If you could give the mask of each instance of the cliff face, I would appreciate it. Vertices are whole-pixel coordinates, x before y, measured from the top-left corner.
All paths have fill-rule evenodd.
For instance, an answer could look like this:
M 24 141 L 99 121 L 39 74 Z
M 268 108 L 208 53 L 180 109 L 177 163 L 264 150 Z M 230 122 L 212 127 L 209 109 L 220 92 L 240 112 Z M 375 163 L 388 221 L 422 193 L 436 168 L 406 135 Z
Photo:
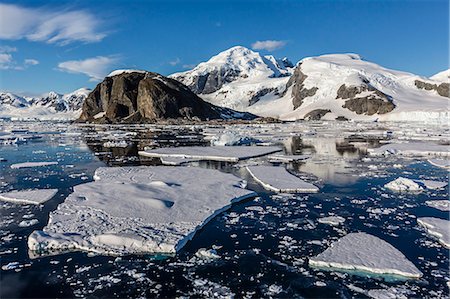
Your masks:
M 123 72 L 116 72 L 107 77 L 100 83 L 96 87 L 85 100 L 79 121 L 118 122 L 152 122 L 164 119 L 174 119 L 203 120 L 224 118 L 222 109 L 204 101 L 196 95 L 180 82 L 163 76 L 156 73 L 132 71 L 132 72 L 125 71 Z

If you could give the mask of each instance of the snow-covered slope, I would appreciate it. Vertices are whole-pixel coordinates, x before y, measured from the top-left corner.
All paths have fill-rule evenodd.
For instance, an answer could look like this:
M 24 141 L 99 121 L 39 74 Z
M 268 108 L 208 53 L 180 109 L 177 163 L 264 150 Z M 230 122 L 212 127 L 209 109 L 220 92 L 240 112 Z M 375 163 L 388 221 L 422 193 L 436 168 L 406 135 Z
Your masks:
M 311 118 L 334 119 L 340 116 L 348 119 L 365 120 L 412 120 L 416 121 L 439 120 L 448 121 L 449 113 L 448 109 L 449 105 L 448 83 L 444 83 L 409 73 L 388 69 L 373 63 L 362 60 L 360 56 L 353 54 L 333 54 L 307 58 L 300 61 L 297 65 L 293 75 L 289 80 L 285 94 L 277 99 L 262 100 L 246 110 L 258 115 L 276 117 L 287 120 L 306 119 Z
M 90 90 L 85 88 L 82 88 L 67 94 L 59 94 L 55 92 L 50 92 L 40 97 L 25 97 L 6 92 L 0 92 L 0 118 L 20 119 L 21 120 L 27 119 L 50 120 L 70 120 L 77 119 L 81 112 L 82 105 Z
M 289 77 L 293 70 L 293 66 L 291 62 L 285 58 L 281 60 L 269 55 L 263 56 L 256 52 L 241 46 L 236 46 L 220 53 L 207 61 L 201 63 L 193 69 L 185 72 L 172 74 L 170 77 L 179 81 L 186 85 L 195 93 L 205 100 L 214 104 L 238 110 L 244 110 L 261 99 L 276 96 L 283 92 Z
M 443 71 L 442 71 L 430 77 L 430 79 L 437 81 L 450 83 L 450 69 L 448 69 Z

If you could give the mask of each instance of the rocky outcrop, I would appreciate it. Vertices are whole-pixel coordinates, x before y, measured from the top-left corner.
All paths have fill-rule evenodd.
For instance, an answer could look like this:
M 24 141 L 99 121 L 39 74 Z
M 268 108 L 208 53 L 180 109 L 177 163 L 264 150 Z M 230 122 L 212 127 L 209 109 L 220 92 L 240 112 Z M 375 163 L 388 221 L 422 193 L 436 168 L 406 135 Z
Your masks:
M 419 80 L 415 80 L 414 82 L 416 87 L 420 89 L 428 90 L 428 91 L 432 90 L 436 91 L 439 95 L 445 97 L 450 98 L 450 84 L 448 83 L 435 84 L 424 82 Z
M 365 82 L 361 85 L 357 86 L 347 86 L 344 84 L 341 85 L 337 91 L 336 99 L 348 99 L 342 107 L 346 108 L 358 114 L 372 115 L 375 114 L 384 114 L 392 111 L 395 107 L 390 97 L 382 92 L 376 89 L 370 85 Z M 366 95 L 368 91 L 370 94 L 363 96 L 359 95 L 364 92 Z
M 327 109 L 316 109 L 309 112 L 304 116 L 304 120 L 319 120 L 326 114 L 331 112 L 331 110 Z
M 294 110 L 301 106 L 305 98 L 308 97 L 314 96 L 318 88 L 316 87 L 309 88 L 305 88 L 304 83 L 307 77 L 301 70 L 301 63 L 296 68 L 293 74 L 289 80 L 286 87 L 286 92 L 289 87 L 293 86 L 292 87 L 292 92 L 291 92 Z
M 235 111 L 218 107 L 204 101 L 196 95 L 184 85 L 177 81 L 152 72 L 123 72 L 105 78 L 92 92 L 87 98 L 84 103 L 80 121 L 108 122 L 112 123 L 123 122 L 155 122 L 159 120 L 170 119 L 203 120 L 229 118 L 233 117 Z M 248 117 L 248 115 L 240 115 L 236 114 L 237 117 Z

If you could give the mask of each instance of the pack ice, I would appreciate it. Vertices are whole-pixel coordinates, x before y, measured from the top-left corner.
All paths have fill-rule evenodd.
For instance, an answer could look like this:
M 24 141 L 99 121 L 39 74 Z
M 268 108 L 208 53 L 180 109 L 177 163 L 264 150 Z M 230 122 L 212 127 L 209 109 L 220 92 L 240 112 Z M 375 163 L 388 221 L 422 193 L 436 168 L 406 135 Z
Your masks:
M 74 191 L 55 211 L 50 214 L 49 221 L 43 231 L 35 231 L 29 236 L 28 243 L 29 250 L 43 254 L 54 251 L 78 250 L 117 255 L 133 253 L 174 253 L 183 247 L 201 227 L 216 215 L 229 207 L 232 203 L 255 195 L 254 192 L 239 187 L 240 179 L 232 175 L 209 169 L 154 166 L 142 167 L 99 168 L 95 173 L 94 182 L 74 186 Z
M 425 228 L 430 235 L 437 237 L 440 243 L 447 248 L 450 248 L 450 221 L 443 219 L 431 217 L 423 217 L 416 219 L 418 223 Z
M 422 191 L 426 189 L 432 189 L 432 190 L 444 188 L 448 183 L 446 182 L 442 182 L 430 180 L 414 180 L 402 177 L 400 177 L 384 185 L 385 188 L 395 191 L 402 192 L 417 192 Z
M 252 177 L 260 184 L 265 188 L 272 191 L 279 192 L 293 193 L 298 192 L 318 192 L 319 188 L 314 185 L 303 180 L 293 175 L 286 171 L 287 170 L 283 167 L 265 166 L 247 166 L 246 168 Z
M 361 232 L 357 233 L 351 233 L 341 238 L 324 251 L 315 257 L 309 259 L 310 266 L 340 269 L 347 270 L 359 270 L 379 274 L 386 274 L 397 275 L 414 278 L 419 278 L 423 274 L 403 254 L 394 247 L 382 239 L 366 233 Z
M 211 146 L 207 147 L 199 146 L 189 146 L 187 147 L 175 147 L 167 148 L 147 149 L 143 151 L 139 151 L 139 155 L 147 157 L 157 158 L 166 157 L 170 157 L 190 159 L 235 162 L 255 157 L 258 157 L 281 151 L 281 148 L 273 146 Z

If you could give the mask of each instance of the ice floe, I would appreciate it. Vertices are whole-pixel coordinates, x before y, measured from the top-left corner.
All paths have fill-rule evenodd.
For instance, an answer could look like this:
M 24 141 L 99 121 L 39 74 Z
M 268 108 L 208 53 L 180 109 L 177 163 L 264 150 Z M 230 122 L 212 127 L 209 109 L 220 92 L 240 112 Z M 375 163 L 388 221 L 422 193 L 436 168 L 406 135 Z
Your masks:
M 428 159 L 428 162 L 433 165 L 438 167 L 445 168 L 450 168 L 450 160 L 448 159 Z
M 82 250 L 106 254 L 151 253 L 173 253 L 180 249 L 192 238 L 196 231 L 216 215 L 229 207 L 232 203 L 256 195 L 252 191 L 243 189 L 239 186 L 240 178 L 215 170 L 190 167 L 143 166 L 139 167 L 98 168 L 94 177 L 95 181 L 73 187 L 74 191 L 50 216 L 49 222 L 43 231 L 36 231 L 31 234 L 28 240 L 29 249 L 33 251 L 47 251 Z
M 337 226 L 345 222 L 345 218 L 344 218 L 340 216 L 329 216 L 327 217 L 323 217 L 318 219 L 318 222 L 324 224 L 328 224 L 333 226 Z
M 139 151 L 139 155 L 147 157 L 159 158 L 164 157 L 171 157 L 191 159 L 236 162 L 254 157 L 258 157 L 281 151 L 283 149 L 273 146 L 211 146 L 207 147 L 199 146 L 192 146 L 190 147 L 173 147 L 167 148 L 147 149 L 143 151 Z
M 418 192 L 423 190 L 423 189 L 418 183 L 413 180 L 407 178 L 401 177 L 398 178 L 384 185 L 385 188 L 395 191 L 402 192 Z
M 429 180 L 416 180 L 400 177 L 384 185 L 385 188 L 395 191 L 402 192 L 418 192 L 422 191 L 426 189 L 436 190 L 437 189 L 441 189 L 448 185 L 448 183 L 444 182 Z
M 280 167 L 268 166 L 260 165 L 262 166 L 247 166 L 246 168 L 253 178 L 266 189 L 277 192 L 283 192 L 292 193 L 296 192 L 300 193 L 305 192 L 318 192 L 319 188 L 314 185 L 303 180 L 289 173 L 284 167 Z
M 348 270 L 357 270 L 379 274 L 388 274 L 414 278 L 418 278 L 422 276 L 421 271 L 417 269 L 415 265 L 408 260 L 403 254 L 394 247 L 385 241 L 379 238 L 369 234 L 360 232 L 361 233 L 351 233 L 339 239 L 323 252 L 316 256 L 309 259 L 310 266 L 325 268 Z
M 268 156 L 268 160 L 272 162 L 278 162 L 287 163 L 299 161 L 308 159 L 311 156 L 307 155 L 289 155 L 273 154 L 275 155 L 270 155 Z
M 58 191 L 57 189 L 33 189 L 31 190 L 12 191 L 8 192 L 0 193 L 0 200 L 5 201 L 24 204 L 42 204 L 54 197 Z
M 162 163 L 162 164 L 170 166 L 177 166 L 185 164 L 191 162 L 195 162 L 199 160 L 197 159 L 189 159 L 174 157 L 161 157 L 160 159 Z
M 431 217 L 423 217 L 416 219 L 418 223 L 425 228 L 430 235 L 437 237 L 440 243 L 447 248 L 450 248 L 450 221 L 443 219 Z
M 443 211 L 450 211 L 450 200 L 446 199 L 444 200 L 434 200 L 424 202 L 429 206 L 437 209 Z
M 28 168 L 40 167 L 47 166 L 56 165 L 59 163 L 57 162 L 54 161 L 50 162 L 30 162 L 16 163 L 11 165 L 10 167 L 13 169 Z
M 374 156 L 391 155 L 416 156 L 450 156 L 450 146 L 444 145 L 428 142 L 412 142 L 408 143 L 394 143 L 386 144 L 378 148 L 372 149 L 368 149 L 369 154 Z

